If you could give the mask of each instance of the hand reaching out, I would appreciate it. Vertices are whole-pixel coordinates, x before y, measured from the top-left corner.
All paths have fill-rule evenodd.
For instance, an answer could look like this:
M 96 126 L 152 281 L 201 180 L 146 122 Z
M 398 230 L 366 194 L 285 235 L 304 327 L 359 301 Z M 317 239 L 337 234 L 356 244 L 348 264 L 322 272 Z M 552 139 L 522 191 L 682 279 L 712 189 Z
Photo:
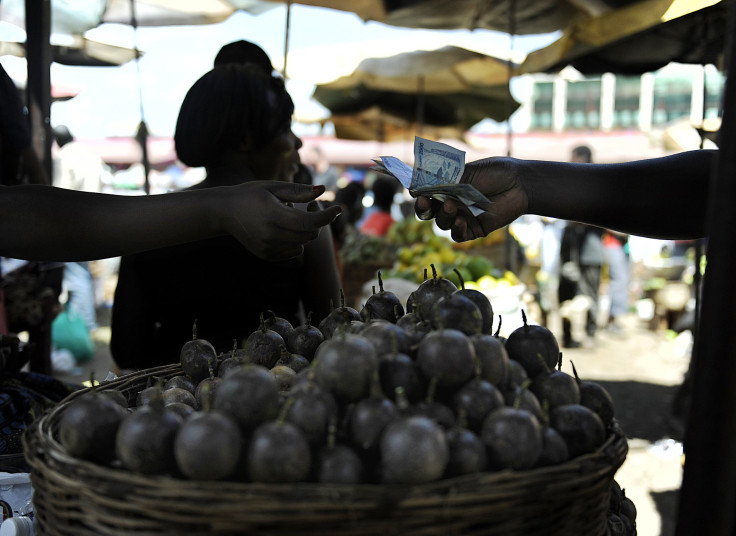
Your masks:
M 271 261 L 283 260 L 297 256 L 303 252 L 304 244 L 317 238 L 322 227 L 330 223 L 342 212 L 338 206 L 321 209 L 315 199 L 324 192 L 324 187 L 274 181 L 255 181 L 228 188 L 227 205 L 225 228 L 231 234 L 256 256 Z M 309 203 L 306 211 L 293 207 L 292 203 Z
M 507 225 L 526 212 L 528 205 L 527 194 L 519 178 L 518 161 L 512 158 L 495 157 L 467 163 L 461 182 L 472 184 L 493 203 L 489 210 L 476 217 L 463 205 L 459 205 L 451 199 L 443 203 L 423 196 L 418 197 L 415 203 L 415 210 L 418 217 L 424 220 L 435 219 L 438 227 L 445 230 L 450 229 L 453 240 L 459 242 L 466 241 L 485 236 L 497 229 Z

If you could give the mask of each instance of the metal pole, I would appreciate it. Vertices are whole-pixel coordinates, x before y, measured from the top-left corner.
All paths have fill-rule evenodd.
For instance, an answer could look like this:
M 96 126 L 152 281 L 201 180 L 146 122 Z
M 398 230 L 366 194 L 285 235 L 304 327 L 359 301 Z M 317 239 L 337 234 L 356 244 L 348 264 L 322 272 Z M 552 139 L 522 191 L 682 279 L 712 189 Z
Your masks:
M 708 229 L 708 267 L 703 282 L 702 309 L 693 356 L 693 392 L 685 439 L 685 465 L 678 512 L 677 536 L 691 536 L 697 534 L 712 536 L 733 536 L 735 527 L 736 485 L 736 391 L 736 331 L 733 327 L 736 316 L 736 280 L 733 276 L 733 267 L 736 262 L 736 213 L 732 210 L 736 197 L 736 122 L 736 86 L 730 76 L 726 80 L 724 95 L 724 110 L 719 139 L 719 152 L 711 181 Z M 736 3 L 731 2 L 728 8 L 728 20 L 726 30 L 726 74 L 731 75 L 734 67 L 734 33 L 736 29 Z
M 50 40 L 51 17 L 50 0 L 25 0 L 26 26 L 26 53 L 28 74 L 26 92 L 26 101 L 30 116 L 33 147 L 49 180 L 52 176 L 52 159 L 51 155 L 52 139 L 50 116 L 51 100 L 51 87 L 50 76 L 51 54 Z
M 287 62 L 289 46 L 290 31 L 291 9 L 292 2 L 289 0 L 287 0 L 286 5 L 286 24 L 285 31 L 284 54 L 284 58 L 282 72 L 282 76 L 286 81 L 287 77 Z

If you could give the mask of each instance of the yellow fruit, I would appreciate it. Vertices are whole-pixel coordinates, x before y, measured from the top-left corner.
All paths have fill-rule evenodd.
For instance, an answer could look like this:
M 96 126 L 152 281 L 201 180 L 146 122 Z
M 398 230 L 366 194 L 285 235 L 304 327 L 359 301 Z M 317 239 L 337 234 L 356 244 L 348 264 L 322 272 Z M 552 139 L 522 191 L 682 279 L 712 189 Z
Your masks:
M 504 278 L 512 285 L 517 285 L 521 283 L 521 282 L 517 276 L 512 272 L 508 270 L 504 272 Z
M 489 275 L 485 275 L 481 277 L 475 282 L 480 290 L 496 288 L 497 284 L 497 280 Z
M 453 264 L 456 260 L 456 256 L 452 249 L 448 247 L 444 247 L 439 250 L 439 256 L 442 263 L 449 264 Z

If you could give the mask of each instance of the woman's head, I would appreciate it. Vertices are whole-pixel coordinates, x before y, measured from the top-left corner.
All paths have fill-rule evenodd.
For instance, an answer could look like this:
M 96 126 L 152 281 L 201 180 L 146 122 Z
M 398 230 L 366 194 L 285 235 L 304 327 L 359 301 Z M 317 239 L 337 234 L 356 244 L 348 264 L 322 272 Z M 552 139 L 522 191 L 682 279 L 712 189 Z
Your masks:
M 267 74 L 254 65 L 227 64 L 216 67 L 197 80 L 188 92 L 181 106 L 175 132 L 175 143 L 178 158 L 188 166 L 214 168 L 222 164 L 225 159 L 232 161 L 234 155 L 259 179 L 286 180 L 282 174 L 294 173 L 299 160 L 297 151 L 302 143 L 292 134 L 290 126 L 294 107 L 281 79 Z

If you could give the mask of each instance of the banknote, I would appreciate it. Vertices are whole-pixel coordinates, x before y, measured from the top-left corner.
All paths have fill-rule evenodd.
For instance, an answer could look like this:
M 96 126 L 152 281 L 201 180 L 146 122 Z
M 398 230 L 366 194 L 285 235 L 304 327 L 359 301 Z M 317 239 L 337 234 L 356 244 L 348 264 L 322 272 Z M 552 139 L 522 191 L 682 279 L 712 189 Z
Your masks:
M 373 162 L 377 163 L 373 169 L 381 173 L 393 176 L 415 197 L 421 195 L 444 201 L 449 198 L 464 205 L 476 216 L 489 208 L 491 202 L 472 185 L 461 182 L 465 166 L 465 152 L 443 143 L 416 137 L 414 147 L 414 167 L 410 166 L 396 157 L 383 156 Z

